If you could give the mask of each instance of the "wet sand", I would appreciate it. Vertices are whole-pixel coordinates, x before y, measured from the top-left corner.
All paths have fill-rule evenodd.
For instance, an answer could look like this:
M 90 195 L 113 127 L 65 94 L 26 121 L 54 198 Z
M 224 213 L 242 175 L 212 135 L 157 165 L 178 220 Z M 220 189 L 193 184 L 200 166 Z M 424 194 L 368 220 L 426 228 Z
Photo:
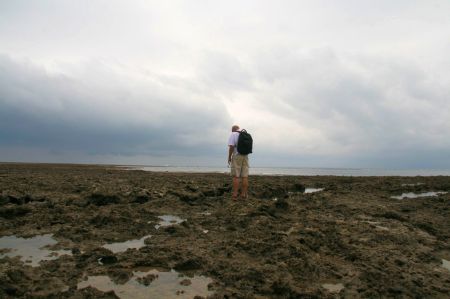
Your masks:
M 450 298 L 450 193 L 439 193 L 426 197 L 397 199 L 391 197 L 409 193 L 450 192 L 450 177 L 345 177 L 323 176 L 250 176 L 250 199 L 235 202 L 230 199 L 231 178 L 222 174 L 156 173 L 102 166 L 34 164 L 0 164 L 0 238 L 0 291 L 0 298 L 116 298 L 128 294 L 123 289 L 128 287 L 143 288 L 161 283 L 161 291 L 155 291 L 163 298 L 193 298 L 193 294 L 213 298 L 376 298 L 384 297 L 417 298 Z M 54 252 L 54 257 L 36 262 L 30 257 L 13 256 L 14 250 L 4 249 L 14 235 L 23 244 L 37 236 L 52 237 L 55 241 L 44 249 Z M 95 280 L 118 287 L 115 292 L 88 286 Z M 163 278 L 172 283 L 170 287 L 164 287 Z

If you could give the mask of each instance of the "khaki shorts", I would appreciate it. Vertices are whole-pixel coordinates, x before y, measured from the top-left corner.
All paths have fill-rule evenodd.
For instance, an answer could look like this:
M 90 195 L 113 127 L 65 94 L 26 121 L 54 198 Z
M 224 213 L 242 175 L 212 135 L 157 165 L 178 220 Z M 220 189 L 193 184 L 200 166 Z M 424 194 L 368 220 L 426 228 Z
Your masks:
M 233 155 L 231 165 L 231 175 L 235 177 L 248 177 L 249 173 L 249 168 L 248 155 Z

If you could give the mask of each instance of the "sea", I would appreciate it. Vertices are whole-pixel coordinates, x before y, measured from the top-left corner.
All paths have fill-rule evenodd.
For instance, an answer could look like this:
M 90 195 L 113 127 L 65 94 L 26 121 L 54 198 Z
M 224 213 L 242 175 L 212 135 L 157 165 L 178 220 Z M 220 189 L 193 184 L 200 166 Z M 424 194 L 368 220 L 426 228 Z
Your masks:
M 277 175 L 281 176 L 292 175 L 315 176 L 397 176 L 450 176 L 450 170 L 434 169 L 386 169 L 364 168 L 323 168 L 279 167 L 250 167 L 250 175 Z M 173 172 L 196 173 L 229 173 L 230 169 L 226 167 L 187 166 L 159 166 L 137 165 L 124 165 L 123 168 L 133 170 L 139 170 L 157 172 Z

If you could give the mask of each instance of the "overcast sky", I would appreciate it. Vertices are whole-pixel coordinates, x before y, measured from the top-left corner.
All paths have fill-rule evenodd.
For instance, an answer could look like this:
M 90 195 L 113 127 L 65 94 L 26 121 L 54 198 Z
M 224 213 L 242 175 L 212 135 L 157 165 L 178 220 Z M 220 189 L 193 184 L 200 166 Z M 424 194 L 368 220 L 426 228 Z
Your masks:
M 109 163 L 138 164 L 226 165 L 228 136 L 233 123 L 246 128 L 254 137 L 254 153 L 251 157 L 254 166 L 427 168 L 450 168 L 450 0 L 349 0 L 235 1 L 191 0 L 181 1 L 5 0 L 0 2 L 0 161 Z

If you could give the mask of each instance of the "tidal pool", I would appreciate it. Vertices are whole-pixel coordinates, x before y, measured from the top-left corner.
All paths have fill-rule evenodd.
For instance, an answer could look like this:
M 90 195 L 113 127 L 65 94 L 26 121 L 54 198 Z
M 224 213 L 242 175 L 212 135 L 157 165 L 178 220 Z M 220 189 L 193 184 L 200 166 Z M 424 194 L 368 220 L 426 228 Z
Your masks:
M 338 283 L 336 284 L 322 284 L 322 287 L 329 291 L 330 292 L 335 293 L 339 293 L 343 288 L 344 290 L 344 285 L 342 283 Z
M 389 231 L 390 229 L 388 227 L 379 225 L 381 223 L 377 221 L 364 221 L 367 223 L 374 226 L 376 230 L 383 231 Z
M 305 193 L 312 193 L 319 192 L 324 190 L 324 188 L 306 188 L 304 192 Z
M 150 234 L 139 239 L 124 241 L 126 242 L 121 242 L 106 244 L 101 247 L 111 250 L 113 253 L 117 253 L 124 252 L 128 249 L 138 249 L 145 246 L 145 242 L 144 244 L 145 239 L 149 238 L 152 236 Z
M 409 192 L 411 193 L 403 193 L 402 195 L 398 196 L 391 196 L 391 198 L 398 199 L 412 198 L 429 197 L 435 197 L 442 194 L 446 194 L 448 192 L 426 192 L 417 194 L 415 193 Z
M 71 250 L 52 250 L 47 248 L 58 243 L 52 236 L 54 234 L 46 234 L 32 237 L 33 238 L 22 238 L 14 236 L 6 236 L 0 238 L 0 258 L 7 257 L 5 256 L 12 257 L 20 256 L 20 260 L 27 264 L 31 265 L 33 267 L 39 266 L 39 262 L 43 260 L 53 260 L 58 258 L 62 255 L 72 255 Z
M 133 277 L 127 282 L 123 284 L 116 284 L 107 276 L 88 276 L 87 280 L 78 283 L 77 288 L 82 289 L 91 286 L 103 292 L 113 291 L 120 298 L 124 299 L 131 298 L 135 299 L 160 298 L 193 298 L 197 296 L 207 297 L 213 293 L 208 290 L 208 284 L 214 282 L 210 278 L 202 276 L 187 277 L 173 270 L 165 272 L 154 270 L 144 272 L 139 271 L 133 272 Z
M 442 267 L 443 267 L 448 270 L 450 271 L 450 261 L 443 259 L 442 260 Z
M 181 219 L 180 217 L 171 215 L 165 215 L 161 216 L 158 216 L 159 219 L 161 219 L 158 225 L 155 225 L 155 229 L 159 229 L 161 227 L 169 226 L 179 224 L 185 221 L 185 219 Z

